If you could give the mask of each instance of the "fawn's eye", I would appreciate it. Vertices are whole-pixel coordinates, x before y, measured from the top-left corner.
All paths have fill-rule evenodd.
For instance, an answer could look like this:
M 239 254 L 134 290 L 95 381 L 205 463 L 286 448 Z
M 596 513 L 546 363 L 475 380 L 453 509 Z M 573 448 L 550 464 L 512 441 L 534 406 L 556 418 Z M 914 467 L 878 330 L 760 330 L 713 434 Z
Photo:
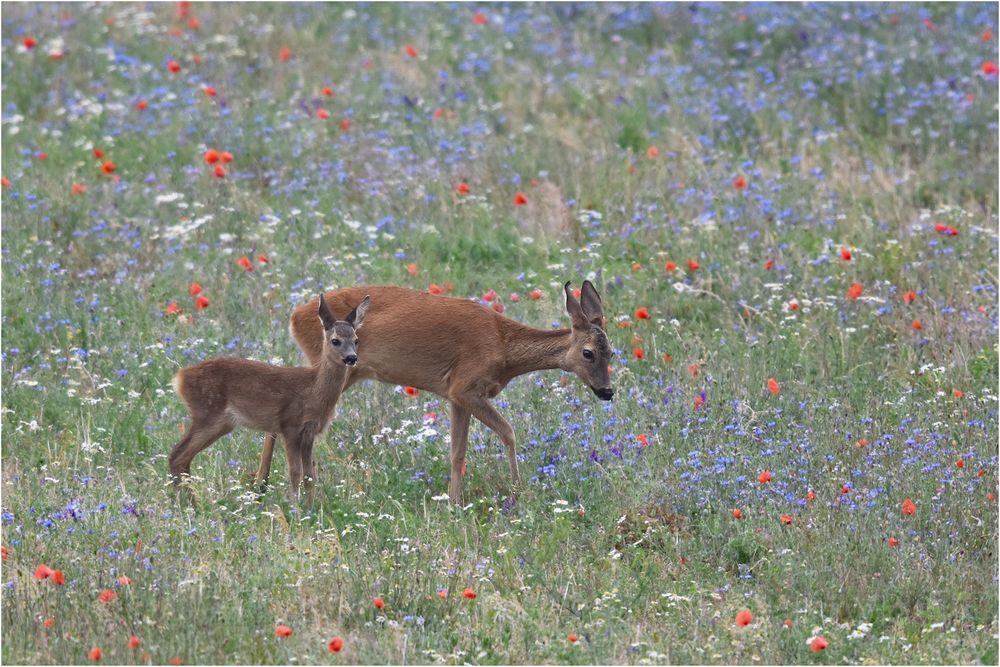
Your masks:
M 590 361 L 594 360 L 594 352 L 588 349 L 584 349 L 583 354 L 584 358 Z
M 331 344 L 334 346 L 339 346 L 341 345 L 341 341 L 338 339 L 331 339 Z

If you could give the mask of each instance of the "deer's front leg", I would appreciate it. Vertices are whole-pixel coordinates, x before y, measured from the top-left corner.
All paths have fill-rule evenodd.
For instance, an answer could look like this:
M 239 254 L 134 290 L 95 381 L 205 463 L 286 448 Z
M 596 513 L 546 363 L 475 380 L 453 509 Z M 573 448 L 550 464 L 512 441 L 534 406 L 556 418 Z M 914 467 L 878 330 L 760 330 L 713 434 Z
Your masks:
M 471 408 L 472 414 L 481 422 L 499 436 L 506 448 L 513 486 L 518 487 L 520 483 L 516 453 L 516 439 L 514 431 L 511 425 L 485 397 L 474 403 Z
M 467 408 L 452 400 L 451 405 L 451 477 L 449 487 L 449 495 L 452 502 L 456 504 L 461 504 L 461 479 L 464 472 L 471 412 Z
M 274 448 L 276 441 L 276 434 L 272 433 L 267 433 L 265 437 L 258 470 L 256 474 L 255 482 L 256 486 L 261 487 L 266 486 L 272 462 Z

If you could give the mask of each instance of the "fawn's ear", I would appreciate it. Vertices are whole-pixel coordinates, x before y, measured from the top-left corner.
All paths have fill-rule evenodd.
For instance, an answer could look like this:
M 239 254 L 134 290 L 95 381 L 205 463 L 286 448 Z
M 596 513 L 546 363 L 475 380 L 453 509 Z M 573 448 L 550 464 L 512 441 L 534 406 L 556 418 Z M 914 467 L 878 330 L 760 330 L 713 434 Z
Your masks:
M 321 294 L 319 298 L 318 316 L 322 323 L 325 330 L 329 331 L 334 328 L 336 317 L 330 309 L 325 300 L 324 296 Z
M 370 303 L 370 296 L 366 295 L 354 310 L 351 312 L 346 321 L 354 327 L 355 331 L 361 328 L 365 316 L 368 310 Z
M 581 306 L 586 318 L 593 324 L 603 329 L 605 325 L 605 320 L 600 296 L 592 284 L 589 280 L 585 280 L 582 287 L 581 294 Z
M 566 309 L 571 318 L 573 328 L 578 329 L 589 329 L 588 319 L 585 315 L 579 300 L 574 296 L 570 287 L 570 283 L 568 280 L 564 286 L 566 298 Z

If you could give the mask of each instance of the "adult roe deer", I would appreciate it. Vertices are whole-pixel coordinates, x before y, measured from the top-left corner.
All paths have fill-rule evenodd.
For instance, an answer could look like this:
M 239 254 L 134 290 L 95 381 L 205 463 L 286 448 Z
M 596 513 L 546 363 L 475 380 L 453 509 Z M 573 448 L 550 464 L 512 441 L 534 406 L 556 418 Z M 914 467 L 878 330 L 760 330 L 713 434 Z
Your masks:
M 515 377 L 537 370 L 557 368 L 577 374 L 601 400 L 613 399 L 608 366 L 612 350 L 605 332 L 601 298 L 590 281 L 584 281 L 579 301 L 565 283 L 566 309 L 572 321 L 571 329 L 543 330 L 527 327 L 473 301 L 439 296 L 395 286 L 360 286 L 329 291 L 324 298 L 334 312 L 346 312 L 366 293 L 374 297 L 365 328 L 359 337 L 366 356 L 349 372 L 343 391 L 362 379 L 374 378 L 386 383 L 409 386 L 435 393 L 451 402 L 451 474 L 449 494 L 453 502 L 460 502 L 470 420 L 472 415 L 498 435 L 504 443 L 514 486 L 519 485 L 515 434 L 510 424 L 489 402 Z M 312 314 L 317 307 L 317 298 L 293 310 L 289 330 L 312 364 L 320 358 L 323 342 L 322 331 Z M 267 434 L 257 475 L 258 484 L 268 480 L 276 434 Z
M 330 422 L 338 398 L 342 392 L 350 368 L 357 364 L 358 332 L 371 302 L 366 295 L 344 320 L 337 320 L 325 301 L 315 299 L 309 312 L 302 311 L 301 316 L 315 322 L 315 365 L 311 367 L 281 367 L 239 358 L 214 358 L 178 371 L 173 380 L 174 389 L 186 405 L 191 416 L 191 424 L 184 438 L 175 445 L 169 456 L 170 471 L 175 484 L 179 484 L 183 475 L 190 475 L 191 461 L 195 455 L 238 426 L 244 426 L 268 432 L 273 441 L 274 433 L 281 433 L 285 443 L 292 489 L 296 494 L 305 475 L 311 493 L 315 474 L 312 454 L 313 440 Z

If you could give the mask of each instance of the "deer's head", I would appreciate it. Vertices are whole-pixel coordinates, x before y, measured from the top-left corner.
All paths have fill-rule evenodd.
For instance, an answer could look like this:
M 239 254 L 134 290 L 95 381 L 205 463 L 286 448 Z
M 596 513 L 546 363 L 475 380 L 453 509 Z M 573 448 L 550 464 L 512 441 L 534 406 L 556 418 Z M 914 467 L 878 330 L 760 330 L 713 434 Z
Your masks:
M 318 314 L 324 329 L 324 355 L 329 354 L 341 360 L 345 365 L 352 367 L 356 365 L 358 360 L 357 348 L 358 340 L 356 333 L 361 327 L 370 303 L 370 297 L 366 295 L 345 320 L 337 320 L 335 316 L 326 303 L 325 299 L 320 294 Z
M 604 330 L 605 322 L 600 296 L 590 281 L 584 281 L 579 301 L 573 294 L 568 281 L 565 285 L 566 308 L 572 322 L 570 347 L 565 360 L 564 369 L 576 373 L 591 389 L 597 397 L 603 400 L 612 400 L 614 392 L 610 385 L 610 376 L 608 367 L 612 352 L 609 340 Z

